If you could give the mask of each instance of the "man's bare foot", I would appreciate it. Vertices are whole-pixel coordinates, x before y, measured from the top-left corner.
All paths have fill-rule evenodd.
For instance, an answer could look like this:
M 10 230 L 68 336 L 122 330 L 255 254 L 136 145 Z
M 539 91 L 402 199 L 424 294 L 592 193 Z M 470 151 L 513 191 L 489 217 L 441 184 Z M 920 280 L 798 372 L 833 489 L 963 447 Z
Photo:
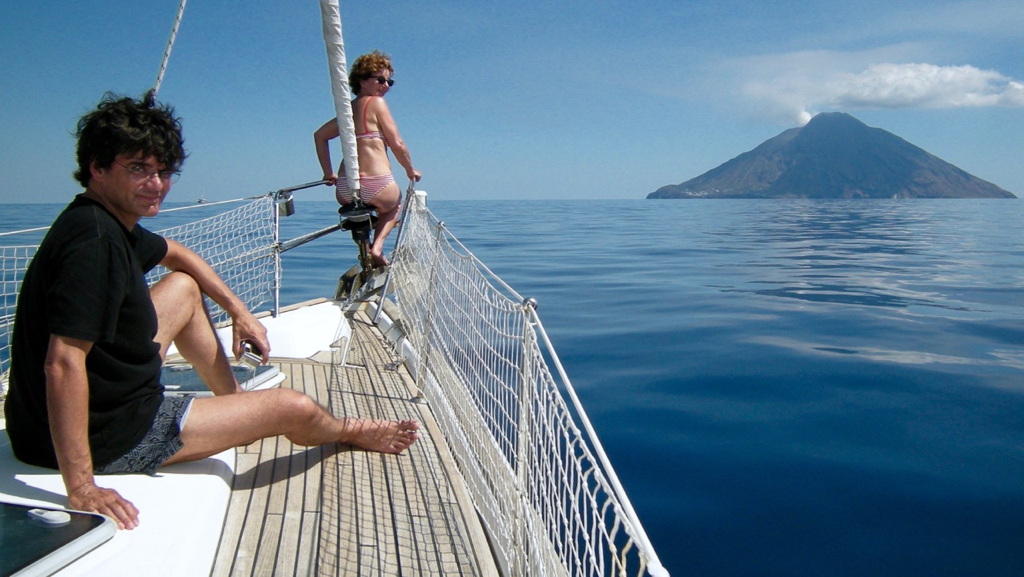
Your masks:
M 346 418 L 346 432 L 338 441 L 371 451 L 396 454 L 401 452 L 413 444 L 418 438 L 419 423 L 413 420 L 405 420 L 399 421 Z

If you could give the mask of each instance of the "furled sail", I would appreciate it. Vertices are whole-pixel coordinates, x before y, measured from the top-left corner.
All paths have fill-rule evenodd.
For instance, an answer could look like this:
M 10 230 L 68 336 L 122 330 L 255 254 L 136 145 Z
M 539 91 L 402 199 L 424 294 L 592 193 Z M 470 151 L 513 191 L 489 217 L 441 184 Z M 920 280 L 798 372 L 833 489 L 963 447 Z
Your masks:
M 350 190 L 356 191 L 360 188 L 359 171 L 354 124 L 351 103 L 351 93 L 348 81 L 348 75 L 339 6 L 337 0 L 320 0 L 323 34 L 327 55 L 336 114 L 339 130 L 345 175 L 338 176 L 347 178 Z M 359 198 L 358 192 L 354 197 Z

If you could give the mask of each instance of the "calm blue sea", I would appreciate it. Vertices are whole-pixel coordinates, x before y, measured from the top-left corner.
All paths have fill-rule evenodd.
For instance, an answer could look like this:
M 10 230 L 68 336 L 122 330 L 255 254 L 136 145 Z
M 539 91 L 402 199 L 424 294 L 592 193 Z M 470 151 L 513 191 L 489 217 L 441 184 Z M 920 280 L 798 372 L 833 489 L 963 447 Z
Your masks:
M 433 201 L 430 208 L 466 246 L 520 293 L 538 299 L 541 318 L 663 562 L 676 576 L 1024 576 L 1024 234 L 1024 200 L 778 201 L 625 201 Z M 354 247 L 347 236 L 336 235 L 285 255 L 285 301 L 333 294 L 338 275 L 354 263 Z M 285 221 L 285 234 L 335 222 L 334 203 L 298 200 L 296 215 Z M 4 205 L 4 228 L 48 223 L 60 206 Z

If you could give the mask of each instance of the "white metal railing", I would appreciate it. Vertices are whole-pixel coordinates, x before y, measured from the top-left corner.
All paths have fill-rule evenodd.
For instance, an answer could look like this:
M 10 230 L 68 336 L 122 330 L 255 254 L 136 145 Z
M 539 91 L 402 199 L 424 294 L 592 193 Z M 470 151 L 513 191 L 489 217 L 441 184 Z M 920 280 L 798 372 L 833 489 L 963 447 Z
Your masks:
M 524 299 L 477 259 L 427 210 L 422 195 L 409 195 L 389 280 L 408 342 L 415 353 L 408 363 L 426 400 L 444 431 L 494 545 L 495 553 L 506 575 L 570 575 L 574 576 L 667 575 L 612 468 L 530 300 Z M 253 311 L 274 299 L 280 280 L 280 252 L 302 240 L 280 242 L 277 204 L 288 195 L 270 193 L 212 217 L 159 231 L 201 253 Z M 0 397 L 9 368 L 9 338 L 19 283 L 37 246 L 0 246 L 0 290 L 4 296 L 0 310 Z M 155 281 L 161 273 L 155 270 L 149 280 Z
M 400 244 L 393 254 L 390 281 L 402 324 L 416 358 L 409 360 L 422 395 L 429 403 L 450 444 L 489 533 L 505 575 L 667 575 L 612 468 L 530 300 L 521 297 L 475 257 L 426 208 L 423 195 L 409 195 Z

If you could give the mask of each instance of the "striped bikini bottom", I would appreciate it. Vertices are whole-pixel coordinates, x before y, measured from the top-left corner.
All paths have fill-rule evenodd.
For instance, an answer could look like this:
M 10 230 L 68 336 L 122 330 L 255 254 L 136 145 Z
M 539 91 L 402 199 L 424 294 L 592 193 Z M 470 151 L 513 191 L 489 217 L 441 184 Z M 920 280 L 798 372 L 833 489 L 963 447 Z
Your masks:
M 382 190 L 389 185 L 394 182 L 392 174 L 388 174 L 360 176 L 360 199 L 367 204 L 371 204 L 371 200 Z M 348 181 L 343 174 L 337 179 L 336 190 L 336 198 L 339 203 L 343 205 L 351 204 L 354 200 L 348 185 Z

